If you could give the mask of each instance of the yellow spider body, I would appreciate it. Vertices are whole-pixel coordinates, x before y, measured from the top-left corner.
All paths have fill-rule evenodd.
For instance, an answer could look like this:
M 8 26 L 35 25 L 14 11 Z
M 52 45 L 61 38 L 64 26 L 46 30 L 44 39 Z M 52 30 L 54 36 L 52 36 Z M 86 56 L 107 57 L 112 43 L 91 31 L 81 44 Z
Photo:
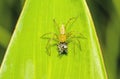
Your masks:
M 60 33 L 59 38 L 59 42 L 66 42 L 66 39 L 65 28 L 63 24 L 60 28 Z
M 47 46 L 46 44 L 46 49 L 49 55 L 51 54 L 50 49 L 52 46 L 57 46 L 59 54 L 60 55 L 64 55 L 62 54 L 67 55 L 68 53 L 68 45 L 71 41 L 73 43 L 74 47 L 73 51 L 74 50 L 75 53 L 75 46 L 77 42 L 80 49 L 81 48 L 80 45 L 80 43 L 79 38 L 83 38 L 81 37 L 81 33 L 75 33 L 72 31 L 68 32 L 67 29 L 68 24 L 72 22 L 70 21 L 74 22 L 76 22 L 74 21 L 78 18 L 70 18 L 66 24 L 64 25 L 63 23 L 60 28 L 59 26 L 56 22 L 55 19 L 53 20 L 56 27 L 59 32 L 59 34 L 55 33 L 50 33 L 52 32 L 44 34 L 41 38 L 46 39 L 48 39 Z M 51 44 L 52 41 L 56 42 L 54 43 L 56 44 Z M 50 35 L 53 35 L 51 37 L 47 37 Z

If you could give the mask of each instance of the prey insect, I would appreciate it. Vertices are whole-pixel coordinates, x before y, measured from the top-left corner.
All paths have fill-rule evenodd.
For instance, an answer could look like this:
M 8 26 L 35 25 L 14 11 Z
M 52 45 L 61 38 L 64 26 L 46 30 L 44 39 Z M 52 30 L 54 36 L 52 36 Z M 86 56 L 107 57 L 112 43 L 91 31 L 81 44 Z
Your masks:
M 54 24 L 57 29 L 56 30 L 60 33 L 54 33 L 52 32 L 44 34 L 40 37 L 43 39 L 47 39 L 48 41 L 46 47 L 47 52 L 50 56 L 51 54 L 51 49 L 50 51 L 51 47 L 56 46 L 57 46 L 59 56 L 60 55 L 67 55 L 68 53 L 68 45 L 69 43 L 73 43 L 74 48 L 73 49 L 75 54 L 75 47 L 77 44 L 80 50 L 81 48 L 80 41 L 79 40 L 80 38 L 84 38 L 84 37 L 81 33 L 73 31 L 67 32 L 68 26 L 69 26 L 74 23 L 77 19 L 79 17 L 72 17 L 74 18 L 70 18 L 67 22 L 66 24 L 62 24 L 61 26 L 58 25 L 55 19 L 53 20 Z

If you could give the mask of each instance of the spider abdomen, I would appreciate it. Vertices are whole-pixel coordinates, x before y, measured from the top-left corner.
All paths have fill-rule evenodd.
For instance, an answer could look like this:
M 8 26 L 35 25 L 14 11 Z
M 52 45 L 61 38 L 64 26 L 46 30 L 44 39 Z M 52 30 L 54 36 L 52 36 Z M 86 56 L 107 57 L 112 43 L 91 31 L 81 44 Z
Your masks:
M 68 47 L 66 42 L 60 42 L 57 47 L 58 47 L 58 50 L 60 55 L 63 54 L 67 54 L 67 51 Z

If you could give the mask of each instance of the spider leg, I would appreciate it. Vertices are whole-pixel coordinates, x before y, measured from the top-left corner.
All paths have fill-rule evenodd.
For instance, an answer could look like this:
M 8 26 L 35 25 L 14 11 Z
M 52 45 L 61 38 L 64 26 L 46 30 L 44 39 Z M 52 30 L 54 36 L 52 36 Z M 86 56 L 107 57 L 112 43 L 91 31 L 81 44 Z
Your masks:
M 67 23 L 65 24 L 65 27 L 67 29 L 68 24 L 72 21 L 71 26 L 77 20 L 78 16 L 77 17 L 73 17 L 68 20 Z M 73 20 L 73 21 L 72 20 Z
M 76 43 L 74 39 L 70 39 L 66 41 L 68 45 L 72 44 L 74 55 L 77 53 L 75 53 L 76 51 Z
M 79 38 L 74 37 L 70 38 L 75 41 L 76 41 L 77 44 L 79 49 L 81 50 L 81 43 L 79 39 Z M 72 42 L 68 40 L 68 44 L 70 42 Z
M 42 39 L 47 39 L 48 40 L 46 46 L 46 50 L 48 55 L 51 55 L 51 47 L 55 46 L 55 45 L 50 43 L 53 41 L 56 42 L 60 41 L 58 39 L 58 35 L 55 33 L 49 32 L 51 33 L 46 33 L 41 36 Z M 51 35 L 51 36 L 50 37 L 50 35 Z
M 54 25 L 57 29 L 59 32 L 59 26 L 55 19 L 53 19 Z
M 82 49 L 81 48 L 81 44 L 79 39 L 76 38 L 76 40 L 78 43 L 78 47 L 81 51 Z
M 50 32 L 48 33 L 43 34 L 40 38 L 44 39 L 48 39 L 48 40 L 52 38 L 50 37 L 48 36 L 51 35 L 55 37 L 51 39 L 54 39 L 52 40 L 58 41 L 58 35 L 55 33 Z
M 67 40 L 75 38 L 82 39 L 86 39 L 86 37 L 82 34 L 79 32 L 72 31 L 68 33 L 67 34 Z
M 73 36 L 71 38 L 67 40 L 67 43 L 73 43 L 73 51 L 75 56 L 76 52 L 76 44 L 81 52 L 81 43 L 79 39 L 80 38 L 77 38 Z
M 52 44 L 50 43 L 54 40 L 51 38 L 50 38 L 47 43 L 46 48 L 46 50 L 49 56 L 51 55 L 51 47 L 58 45 L 56 44 Z
M 74 56 L 76 52 L 75 47 L 76 49 L 75 43 L 75 41 L 73 45 L 74 47 Z

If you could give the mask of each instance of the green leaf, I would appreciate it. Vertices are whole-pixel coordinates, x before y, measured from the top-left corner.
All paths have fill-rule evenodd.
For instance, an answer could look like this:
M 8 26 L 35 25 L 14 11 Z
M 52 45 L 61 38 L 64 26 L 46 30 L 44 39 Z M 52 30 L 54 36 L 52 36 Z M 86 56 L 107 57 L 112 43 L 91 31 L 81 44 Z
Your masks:
M 50 0 L 52 1 L 46 0 L 26 0 L 25 5 L 22 12 L 11 40 L 5 55 L 4 60 L 1 67 L 0 74 L 0 79 L 107 79 L 107 77 L 102 57 L 100 48 L 96 34 L 92 20 L 86 3 L 85 0 Z M 49 56 L 46 51 L 46 45 L 48 40 L 39 38 L 43 35 L 43 34 L 51 32 L 59 32 L 55 29 L 53 20 L 54 18 L 59 25 L 63 23 L 65 24 L 71 17 L 78 17 L 78 18 L 73 24 L 68 26 L 69 30 L 79 32 L 87 39 L 78 39 L 80 40 L 80 44 L 76 42 L 75 44 L 74 42 L 68 45 L 68 55 L 64 55 L 61 57 L 58 56 L 58 51 L 56 47 L 51 47 L 51 55 Z M 82 46 L 80 51 L 78 45 Z

